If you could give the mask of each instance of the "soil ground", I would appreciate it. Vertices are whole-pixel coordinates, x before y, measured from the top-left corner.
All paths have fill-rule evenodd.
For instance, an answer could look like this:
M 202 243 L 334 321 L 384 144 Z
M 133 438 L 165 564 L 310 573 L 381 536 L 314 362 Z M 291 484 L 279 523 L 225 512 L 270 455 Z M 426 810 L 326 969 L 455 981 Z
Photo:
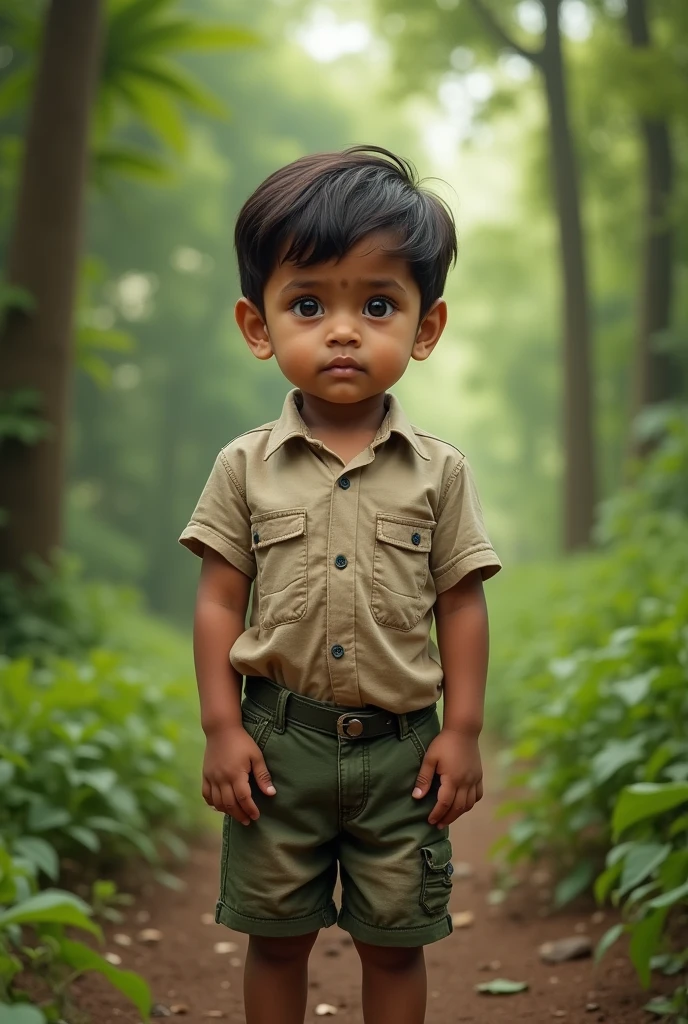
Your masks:
M 450 910 L 473 912 L 474 923 L 426 949 L 429 995 L 427 1024 L 547 1024 L 560 1019 L 564 1024 L 646 1024 L 653 1019 L 642 1008 L 649 998 L 639 987 L 631 965 L 616 946 L 596 968 L 591 958 L 549 966 L 541 962 L 537 948 L 544 942 L 583 933 L 596 941 L 615 919 L 606 913 L 603 921 L 590 904 L 549 914 L 546 888 L 529 881 L 513 890 L 502 904 L 491 907 L 485 898 L 494 885 L 494 871 L 486 853 L 505 826 L 494 815 L 501 795 L 493 789 L 488 775 L 485 799 L 453 826 L 454 862 L 471 864 L 473 875 L 456 880 Z M 247 938 L 206 920 L 213 912 L 218 888 L 220 833 L 211 831 L 198 842 L 179 876 L 186 884 L 182 892 L 172 891 L 148 880 L 128 889 L 136 898 L 123 923 L 108 929 L 106 949 L 121 956 L 122 966 L 138 970 L 149 982 L 155 1000 L 168 1008 L 187 1009 L 178 1019 L 197 1024 L 216 1018 L 237 1024 L 244 1021 L 242 1006 L 242 970 Z M 337 1007 L 336 1019 L 349 1024 L 363 1024 L 359 1004 L 360 969 L 356 952 L 347 935 L 335 926 L 322 932 L 312 954 L 307 1021 L 316 1020 L 315 1007 L 322 1002 Z M 95 1024 L 139 1024 L 139 1015 L 95 975 L 78 981 L 78 1005 L 89 1011 Z M 508 996 L 478 995 L 473 986 L 497 977 L 528 982 L 528 991 Z M 152 947 L 136 940 L 143 927 L 159 929 L 163 937 Z M 117 931 L 133 937 L 132 946 L 122 948 L 112 940 Z M 237 943 L 231 954 L 214 952 L 216 942 Z

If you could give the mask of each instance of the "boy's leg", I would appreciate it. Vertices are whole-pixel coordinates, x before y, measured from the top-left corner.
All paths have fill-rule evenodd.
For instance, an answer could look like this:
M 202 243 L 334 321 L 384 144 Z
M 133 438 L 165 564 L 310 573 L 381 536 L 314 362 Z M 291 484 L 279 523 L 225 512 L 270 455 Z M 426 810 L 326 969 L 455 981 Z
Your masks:
M 304 1024 L 308 987 L 308 959 L 318 931 L 302 936 L 286 938 L 274 938 L 251 936 L 245 965 L 244 984 L 245 1011 L 247 1024 Z
M 392 1021 L 396 1024 L 423 1024 L 425 1017 L 427 985 L 423 947 L 403 948 L 375 946 L 353 939 L 362 962 L 362 1004 L 365 1024 L 379 1024 L 383 1021 Z

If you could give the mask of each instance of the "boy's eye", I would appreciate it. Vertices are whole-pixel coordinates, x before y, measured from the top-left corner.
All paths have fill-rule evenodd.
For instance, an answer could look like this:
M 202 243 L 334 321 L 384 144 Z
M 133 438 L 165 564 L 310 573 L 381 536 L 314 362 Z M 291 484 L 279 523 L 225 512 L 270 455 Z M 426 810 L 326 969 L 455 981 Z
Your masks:
M 364 307 L 364 314 L 376 318 L 384 318 L 389 316 L 394 312 L 396 308 L 390 300 L 380 297 L 376 297 L 369 300 Z
M 305 318 L 311 318 L 321 314 L 325 311 L 322 306 L 315 298 L 303 298 L 298 300 L 292 305 L 291 309 L 297 316 Z

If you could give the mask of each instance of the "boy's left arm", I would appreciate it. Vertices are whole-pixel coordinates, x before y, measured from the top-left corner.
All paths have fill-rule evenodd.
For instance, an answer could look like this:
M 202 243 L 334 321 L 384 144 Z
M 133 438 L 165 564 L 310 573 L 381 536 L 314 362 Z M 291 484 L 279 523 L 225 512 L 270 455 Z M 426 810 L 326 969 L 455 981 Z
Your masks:
M 489 643 L 488 618 L 481 573 L 478 569 L 469 573 L 458 583 L 438 596 L 435 607 L 437 638 L 444 675 L 444 714 L 442 730 L 429 747 L 417 778 L 413 796 L 419 800 L 427 794 L 435 772 L 441 778 L 437 801 L 428 819 L 431 824 L 444 828 L 473 806 L 483 796 L 482 769 L 478 740 L 482 728 Z

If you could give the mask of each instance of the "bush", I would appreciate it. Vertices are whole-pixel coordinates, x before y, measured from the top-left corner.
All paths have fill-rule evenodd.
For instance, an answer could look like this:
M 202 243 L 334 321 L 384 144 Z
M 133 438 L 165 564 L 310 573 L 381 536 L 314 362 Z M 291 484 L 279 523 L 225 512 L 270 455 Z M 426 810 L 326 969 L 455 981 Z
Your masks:
M 179 748 L 188 748 L 188 738 L 182 724 L 188 717 L 188 689 L 171 684 L 151 686 L 148 677 L 125 666 L 121 655 L 97 649 L 81 662 L 57 658 L 38 666 L 26 659 L 0 661 L 0 805 L 0 834 L 11 843 L 18 836 L 40 836 L 48 840 L 62 856 L 88 853 L 109 859 L 136 851 L 154 863 L 159 857 L 152 835 L 157 826 L 159 838 L 178 855 L 184 849 L 174 834 L 161 826 L 172 820 L 176 830 L 189 823 L 188 804 L 183 795 L 192 789 L 188 760 L 180 756 Z

